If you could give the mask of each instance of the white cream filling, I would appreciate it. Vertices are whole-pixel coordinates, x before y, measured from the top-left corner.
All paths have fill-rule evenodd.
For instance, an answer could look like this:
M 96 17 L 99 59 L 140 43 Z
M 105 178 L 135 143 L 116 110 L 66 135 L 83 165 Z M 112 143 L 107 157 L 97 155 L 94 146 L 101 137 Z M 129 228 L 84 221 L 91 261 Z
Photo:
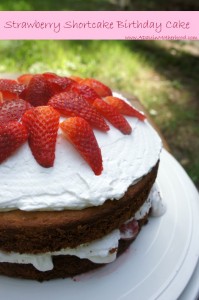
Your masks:
M 101 239 L 92 242 L 87 244 L 83 244 L 75 248 L 70 248 L 62 249 L 59 251 L 54 252 L 50 252 L 43 254 L 34 254 L 36 255 L 28 254 L 22 254 L 11 252 L 12 253 L 0 252 L 0 262 L 5 262 L 23 264 L 31 264 L 40 271 L 47 271 L 53 269 L 53 263 L 52 256 L 63 255 L 74 255 L 82 259 L 85 258 L 96 263 L 108 263 L 114 261 L 116 257 L 117 249 L 113 254 L 108 251 L 112 249 L 118 247 L 118 242 L 120 238 L 120 230 L 115 230 L 108 235 L 107 235 Z
M 146 201 L 135 214 L 134 219 L 139 220 L 143 218 L 149 211 L 151 207 L 151 210 L 150 215 L 154 217 L 158 217 L 163 215 L 166 211 L 166 207 L 164 203 L 162 201 L 162 196 L 158 185 L 157 182 L 155 182 L 152 188 Z
M 63 255 L 74 255 L 82 259 L 84 258 L 96 263 L 102 264 L 103 263 L 110 263 L 116 259 L 118 244 L 120 239 L 126 239 L 133 238 L 135 235 L 133 231 L 130 232 L 130 236 L 128 230 L 124 233 L 120 233 L 119 229 L 114 230 L 114 231 L 102 238 L 87 244 L 83 244 L 75 248 L 70 248 L 62 249 L 59 251 L 33 255 L 31 254 L 21 254 L 12 252 L 10 253 L 0 251 L 0 262 L 5 262 L 23 264 L 31 264 L 40 271 L 47 271 L 53 269 L 53 261 L 52 256 Z M 155 184 L 151 191 L 147 200 L 142 206 L 136 213 L 135 216 L 125 223 L 131 222 L 133 219 L 138 220 L 143 218 L 149 212 L 150 208 L 156 211 L 156 216 L 160 216 L 165 212 L 165 208 L 162 202 L 162 200 L 158 186 Z
M 4 211 L 18 209 L 27 211 L 42 210 L 59 210 L 68 209 L 79 210 L 86 207 L 102 205 L 106 199 L 120 199 L 124 194 L 130 185 L 135 183 L 152 169 L 152 168 L 158 161 L 162 145 L 159 137 L 155 131 L 147 121 L 141 122 L 137 118 L 127 117 L 126 118 L 132 127 L 132 133 L 129 135 L 124 135 L 110 124 L 110 131 L 105 133 L 98 130 L 94 130 L 96 138 L 101 149 L 103 161 L 103 173 L 99 176 L 95 176 L 92 170 L 73 147 L 62 135 L 59 130 L 56 148 L 56 159 L 52 168 L 43 168 L 36 162 L 29 148 L 28 143 L 24 144 L 19 150 L 0 165 L 0 211 Z

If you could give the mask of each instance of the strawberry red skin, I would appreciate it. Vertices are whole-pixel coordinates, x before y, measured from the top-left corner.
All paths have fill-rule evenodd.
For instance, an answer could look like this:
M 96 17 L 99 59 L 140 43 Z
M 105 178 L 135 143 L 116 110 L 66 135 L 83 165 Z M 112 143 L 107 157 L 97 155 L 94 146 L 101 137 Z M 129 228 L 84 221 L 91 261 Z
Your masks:
M 50 72 L 46 72 L 42 74 L 46 79 L 50 79 L 59 77 L 61 77 L 56 74 L 57 73 Z
M 34 75 L 31 79 L 28 85 L 25 89 L 20 95 L 20 97 L 28 102 L 33 106 L 41 106 L 46 105 L 48 101 L 52 95 L 52 93 L 47 80 L 44 76 L 39 74 L 40 75 Z
M 71 91 L 61 93 L 54 96 L 49 100 L 48 105 L 52 106 L 62 114 L 66 116 L 78 116 L 83 118 L 93 126 L 98 129 L 104 131 L 108 131 L 109 127 L 106 123 L 103 117 L 99 114 L 97 110 L 90 105 L 81 95 L 74 93 L 72 89 Z
M 20 94 L 20 97 L 25 100 L 29 102 L 33 106 L 41 106 L 46 105 L 50 98 L 54 95 L 61 92 L 66 91 L 70 89 L 72 85 L 76 84 L 76 82 L 70 78 L 64 77 L 59 76 L 53 73 L 43 73 L 45 74 L 41 74 L 33 75 L 24 91 Z M 29 74 L 25 75 L 23 76 L 29 76 L 27 75 Z
M 91 88 L 89 86 L 80 84 L 79 84 L 72 86 L 72 91 L 77 94 L 81 95 L 88 103 L 92 105 L 95 100 L 95 99 L 99 98 L 98 94 Z
M 27 140 L 28 134 L 26 129 L 25 126 L 15 121 L 4 124 L 0 124 L 0 163 L 1 163 L 10 156 Z
M 118 129 L 124 134 L 130 134 L 132 131 L 132 129 L 130 125 L 124 117 L 113 107 L 101 99 L 97 99 L 93 102 L 93 106 L 110 122 L 114 127 Z
M 25 85 L 26 86 L 27 86 L 34 75 L 32 74 L 24 74 L 20 76 L 17 78 L 17 80 L 18 82 Z
M 77 82 L 70 77 L 68 77 L 60 76 L 54 73 L 48 72 L 42 74 L 49 82 L 51 81 L 55 83 L 62 88 L 62 91 L 66 89 L 68 89 L 68 88 L 71 84 L 75 84 Z
M 101 151 L 99 147 L 96 139 L 94 135 L 93 131 L 88 122 L 83 119 L 79 117 L 71 117 L 60 124 L 60 127 L 64 133 L 65 136 L 73 145 L 84 159 L 89 165 L 95 174 L 96 175 L 100 175 L 103 169 Z
M 97 93 L 99 97 L 104 97 L 113 95 L 112 94 L 112 93 L 111 89 L 107 86 L 105 85 L 101 82 L 95 79 L 91 78 L 87 78 L 83 80 L 82 79 L 81 84 L 82 84 L 86 85 L 93 89 Z
M 17 81 L 9 79 L 0 79 L 0 91 L 2 94 L 4 100 L 8 100 L 17 99 L 22 92 L 25 88 L 26 87 L 22 84 L 17 82 Z
M 0 109 L 2 106 L 4 101 L 3 100 L 3 95 L 1 91 L 0 94 Z
M 5 123 L 7 123 L 11 121 L 19 121 L 24 113 L 29 109 L 31 108 L 31 104 L 21 99 L 15 99 L 17 100 L 12 100 L 4 102 L 0 108 L 0 124 Z
M 75 76 L 70 76 L 71 79 L 78 83 L 81 83 L 83 79 L 81 77 Z
M 22 122 L 26 127 L 28 131 L 29 135 L 29 145 L 33 155 L 38 163 L 42 166 L 47 168 L 53 166 L 55 157 L 55 149 L 56 145 L 57 133 L 59 125 L 59 113 L 49 106 L 39 106 L 26 111 L 22 118 Z
M 51 95 L 54 95 L 61 92 L 68 91 L 70 90 L 73 85 L 76 85 L 76 82 L 70 78 L 57 76 L 58 77 L 51 77 L 47 78 L 48 85 L 51 92 Z
M 104 99 L 104 100 L 111 105 L 116 108 L 119 112 L 119 113 L 130 116 L 135 117 L 137 117 L 139 120 L 143 121 L 147 118 L 146 117 L 143 113 L 140 112 L 130 105 L 123 100 L 117 97 L 109 96 Z

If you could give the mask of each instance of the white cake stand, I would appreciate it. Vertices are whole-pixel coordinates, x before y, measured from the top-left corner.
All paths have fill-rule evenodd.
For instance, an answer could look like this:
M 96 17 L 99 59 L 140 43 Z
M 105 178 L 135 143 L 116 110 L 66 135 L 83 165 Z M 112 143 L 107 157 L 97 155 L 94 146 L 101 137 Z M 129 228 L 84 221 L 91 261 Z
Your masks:
M 0 277 L 0 299 L 19 300 L 33 300 L 38 299 L 49 300 L 53 299 L 62 300 L 70 299 L 71 300 L 83 299 L 88 300 L 99 300 L 103 299 L 116 300 L 174 300 L 178 299 L 183 300 L 192 300 L 196 299 L 199 291 L 199 267 L 198 263 L 199 251 L 199 196 L 196 189 L 186 173 L 176 160 L 167 152 L 164 149 L 161 156 L 161 161 L 157 179 L 161 192 L 163 196 L 163 200 L 167 207 L 166 213 L 161 218 L 150 218 L 149 223 L 144 227 L 136 240 L 126 252 L 118 258 L 115 262 L 95 271 L 70 279 L 63 279 L 40 283 L 32 281 Z

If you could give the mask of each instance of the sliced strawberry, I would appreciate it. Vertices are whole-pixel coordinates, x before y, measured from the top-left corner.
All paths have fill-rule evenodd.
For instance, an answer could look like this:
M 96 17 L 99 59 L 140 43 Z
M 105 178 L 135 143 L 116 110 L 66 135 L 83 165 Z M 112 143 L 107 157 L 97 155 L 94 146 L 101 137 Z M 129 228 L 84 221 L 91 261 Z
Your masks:
M 24 74 L 20 76 L 17 78 L 17 80 L 18 82 L 25 85 L 26 86 L 27 86 L 34 75 L 32 74 Z
M 125 118 L 112 106 L 101 99 L 99 98 L 93 102 L 93 106 L 109 121 L 112 125 L 118 129 L 124 134 L 130 134 L 132 130 L 131 126 L 129 124 Z
M 88 164 L 89 164 L 95 175 L 100 175 L 103 169 L 101 151 L 99 147 L 96 139 L 94 135 L 93 131 L 88 122 L 83 119 L 83 118 L 78 117 L 74 117 L 66 120 L 60 124 L 60 126 L 65 136 L 73 145 Z
M 17 99 L 22 91 L 26 88 L 25 87 L 23 84 L 17 82 L 17 81 L 9 79 L 0 79 L 0 91 L 2 94 L 4 100 L 6 100 Z
M 75 76 L 70 76 L 71 79 L 78 83 L 81 83 L 83 79 L 81 77 Z
M 123 100 L 117 97 L 109 96 L 104 99 L 104 100 L 111 105 L 116 108 L 119 112 L 119 113 L 130 116 L 135 117 L 142 121 L 146 119 L 146 116 L 141 112 L 137 110 L 133 107 L 127 103 Z
M 103 131 L 108 131 L 109 127 L 106 123 L 103 117 L 99 114 L 97 110 L 90 105 L 82 96 L 75 93 L 71 90 L 71 91 L 61 93 L 54 96 L 49 100 L 48 104 L 57 110 L 62 114 L 66 116 L 78 116 L 83 118 L 93 126 Z
M 74 93 L 81 95 L 86 101 L 92 105 L 95 99 L 100 97 L 98 95 L 92 88 L 88 87 L 90 86 L 79 84 L 72 86 L 72 88 L 70 89 L 72 89 Z
M 5 123 L 7 123 L 11 121 L 18 121 L 22 116 L 25 112 L 27 110 L 31 108 L 31 107 L 30 103 L 26 102 L 27 101 L 20 99 L 16 99 L 18 100 L 11 100 L 3 103 L 1 107 L 0 108 L 0 124 Z
M 104 97 L 113 95 L 112 94 L 112 92 L 110 88 L 99 81 L 95 79 L 91 78 L 87 78 L 82 81 L 81 80 L 81 84 L 87 85 L 88 86 L 92 88 L 97 93 L 99 97 Z
M 50 72 L 46 72 L 42 74 L 46 79 L 50 79 L 59 77 L 56 73 Z
M 25 89 L 20 95 L 21 98 L 27 101 L 33 106 L 41 106 L 47 104 L 48 101 L 52 95 L 52 93 L 47 80 L 43 75 L 34 75 L 31 79 L 28 85 Z
M 33 155 L 39 164 L 44 167 L 52 167 L 54 163 L 55 156 L 55 152 L 57 133 L 59 125 L 59 113 L 49 106 L 39 106 L 26 111 L 22 118 L 23 124 L 27 127 L 29 135 L 29 145 L 33 154 Z
M 47 81 L 48 81 L 48 85 L 52 95 L 54 95 L 61 92 L 68 91 L 70 90 L 73 85 L 76 85 L 76 82 L 69 78 L 65 77 L 61 77 L 57 76 L 57 77 L 48 78 Z
M 27 139 L 28 135 L 25 126 L 15 121 L 4 124 L 0 124 L 0 164 L 21 146 Z
M 54 95 L 58 93 L 70 90 L 73 85 L 76 85 L 76 83 L 73 79 L 68 77 L 64 77 L 57 75 L 54 73 L 46 72 L 48 73 L 43 73 L 43 76 L 47 79 L 49 87 L 50 87 L 52 95 Z
M 3 95 L 1 91 L 0 94 L 0 109 L 2 106 L 4 101 L 3 100 Z

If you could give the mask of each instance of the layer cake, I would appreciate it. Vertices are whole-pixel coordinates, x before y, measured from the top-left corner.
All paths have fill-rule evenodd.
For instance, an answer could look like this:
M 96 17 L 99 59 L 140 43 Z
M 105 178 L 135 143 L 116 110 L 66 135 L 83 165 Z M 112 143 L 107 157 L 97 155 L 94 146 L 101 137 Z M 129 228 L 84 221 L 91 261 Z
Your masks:
M 68 79 L 74 86 L 63 85 L 63 78 L 50 73 L 37 76 L 48 78 L 43 97 L 34 94 L 31 89 L 33 78 L 38 75 L 29 75 L 18 79 L 18 92 L 5 88 L 5 83 L 0 83 L 0 87 L 2 103 L 0 107 L 0 129 L 5 130 L 1 117 L 5 119 L 6 103 L 13 101 L 25 101 L 26 108 L 16 121 L 27 129 L 27 139 L 7 157 L 3 159 L 0 165 L 0 273 L 5 275 L 40 280 L 48 280 L 54 278 L 73 276 L 90 270 L 114 261 L 118 255 L 122 253 L 136 237 L 143 225 L 147 222 L 148 216 L 153 206 L 153 194 L 157 192 L 154 186 L 157 174 L 161 148 L 161 140 L 155 131 L 141 113 L 125 117 L 129 129 L 126 133 L 114 123 L 112 110 L 108 115 L 98 108 L 102 101 L 110 104 L 108 97 L 120 99 L 130 105 L 127 99 L 107 89 L 100 89 L 90 80 L 82 80 L 76 77 Z M 59 113 L 59 125 L 67 121 L 73 122 L 77 118 L 82 118 L 76 106 L 72 106 L 73 112 L 69 114 L 68 103 L 64 108 L 57 105 L 57 100 L 71 101 L 71 95 L 78 94 L 85 86 L 90 88 L 90 92 L 97 93 L 98 102 L 89 101 L 84 93 L 80 94 L 82 98 L 105 118 L 108 130 L 102 130 L 91 123 L 92 130 L 100 150 L 95 156 L 101 155 L 101 164 L 98 169 L 92 163 L 94 158 L 92 153 L 92 161 L 77 151 L 79 145 L 74 144 L 74 140 L 63 132 L 62 127 L 57 130 L 54 155 L 53 165 L 46 167 L 38 158 L 35 151 L 29 119 L 35 117 L 32 112 L 39 112 L 40 107 L 49 107 Z M 0 132 L 0 147 L 5 148 L 3 139 Z M 51 90 L 46 98 L 46 87 L 50 86 Z M 8 120 L 7 125 L 16 120 Z M 119 117 L 124 114 L 118 111 Z M 76 131 L 81 133 L 81 127 Z M 42 98 L 41 103 L 37 100 Z

